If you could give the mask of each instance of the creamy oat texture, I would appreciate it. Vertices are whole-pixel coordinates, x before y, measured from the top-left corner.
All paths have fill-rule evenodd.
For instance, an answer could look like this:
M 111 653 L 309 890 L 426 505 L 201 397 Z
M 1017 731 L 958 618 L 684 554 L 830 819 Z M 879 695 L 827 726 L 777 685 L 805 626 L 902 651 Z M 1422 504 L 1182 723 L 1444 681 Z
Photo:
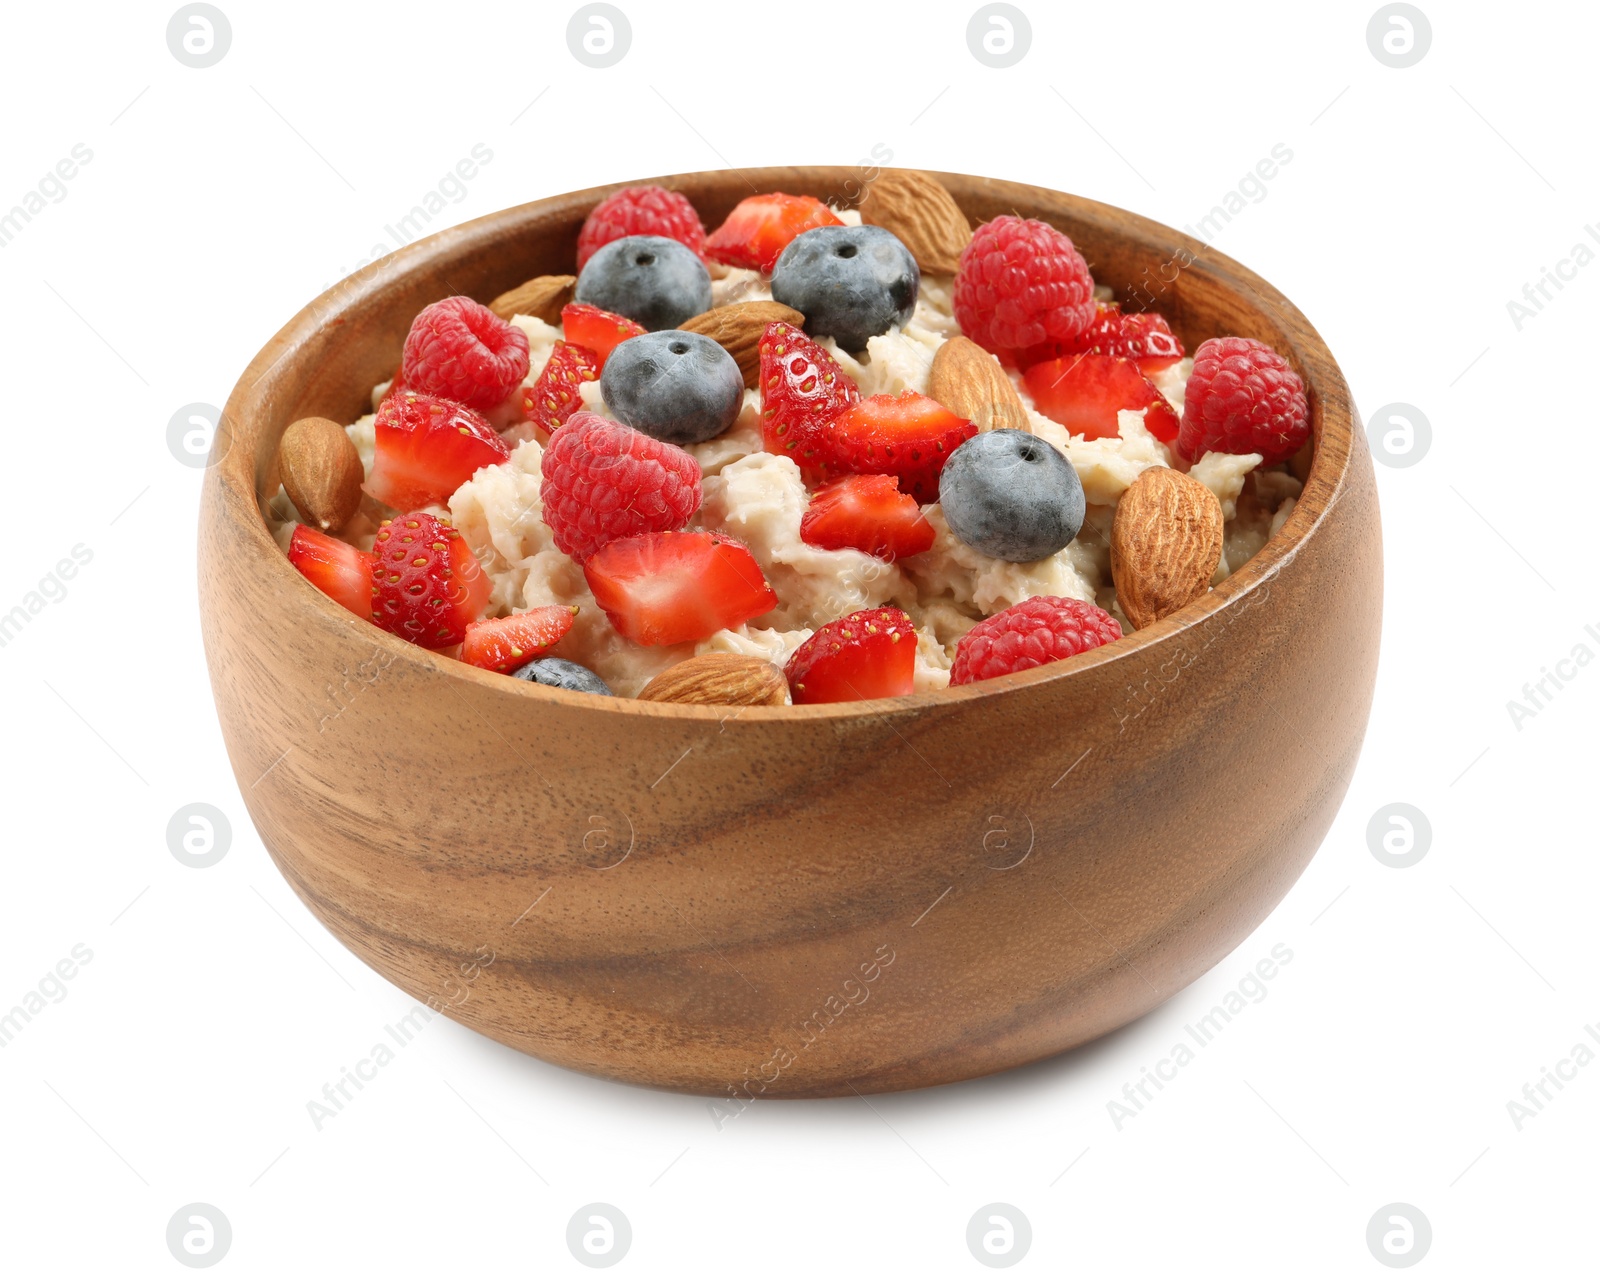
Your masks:
M 780 600 L 772 612 L 695 644 L 647 648 L 620 637 L 593 599 L 580 566 L 556 549 L 539 500 L 542 448 L 531 425 L 518 425 L 502 435 L 513 449 L 509 463 L 481 470 L 452 495 L 447 509 L 429 509 L 450 519 L 483 563 L 493 585 L 490 617 L 551 603 L 578 606 L 574 627 L 552 652 L 592 668 L 621 696 L 635 696 L 659 671 L 697 653 L 728 651 L 766 656 L 779 665 L 822 624 L 860 609 L 892 604 L 906 611 L 918 633 L 916 688 L 945 687 L 957 642 L 977 621 L 1031 595 L 1059 595 L 1099 603 L 1129 629 L 1110 585 L 1109 534 L 1116 501 L 1146 467 L 1174 465 L 1174 453 L 1145 429 L 1142 412 L 1121 412 L 1118 439 L 1085 440 L 1033 410 L 1021 378 L 1013 375 L 1034 431 L 1071 461 L 1082 482 L 1089 506 L 1083 530 L 1074 542 L 1044 561 L 1017 564 L 986 557 L 952 537 L 937 503 L 923 509 L 937 534 L 932 550 L 892 564 L 853 550 L 820 550 L 802 542 L 798 529 L 808 496 L 794 461 L 761 451 L 758 392 L 746 391 L 743 411 L 727 434 L 688 448 L 704 474 L 703 505 L 692 526 L 725 532 L 747 543 Z M 1213 454 L 1188 469 L 1218 496 L 1226 518 L 1225 547 L 1214 581 L 1219 582 L 1262 547 L 1292 511 L 1301 484 L 1285 471 L 1259 471 L 1261 456 Z M 941 343 L 960 330 L 952 315 L 952 278 L 924 276 L 916 310 L 905 328 L 873 338 L 859 357 L 821 341 L 865 394 L 927 391 L 931 363 Z M 712 284 L 715 305 L 771 298 L 760 274 L 735 268 Z M 529 385 L 536 381 L 561 333 L 535 317 L 517 316 L 530 341 Z M 1155 376 L 1158 389 L 1180 410 L 1190 359 Z M 370 502 L 345 536 L 368 548 L 383 510 Z M 367 468 L 372 460 L 373 415 L 347 428 Z M 584 408 L 609 417 L 597 381 L 581 387 Z M 281 495 L 275 506 L 286 519 L 294 514 Z

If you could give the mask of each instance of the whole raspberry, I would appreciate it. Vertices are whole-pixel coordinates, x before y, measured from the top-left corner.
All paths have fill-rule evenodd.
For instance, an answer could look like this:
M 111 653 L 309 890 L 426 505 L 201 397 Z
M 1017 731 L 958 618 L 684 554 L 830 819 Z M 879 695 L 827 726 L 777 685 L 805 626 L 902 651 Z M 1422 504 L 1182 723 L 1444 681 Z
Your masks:
M 454 296 L 427 306 L 415 317 L 404 345 L 401 373 L 408 389 L 453 400 L 478 410 L 488 410 L 502 403 L 526 376 L 529 366 L 529 343 L 526 333 L 467 296 Z
M 964 333 L 989 351 L 1023 350 L 1043 343 L 1072 341 L 1086 330 L 1095 316 L 1094 285 L 1087 264 L 1068 236 L 1044 222 L 1005 215 L 981 225 L 961 255 L 954 285 L 954 313 Z
M 642 534 L 677 530 L 685 527 L 701 503 L 701 471 L 695 459 L 681 448 L 657 440 L 627 426 L 588 412 L 577 412 L 556 431 L 541 461 L 543 519 L 551 528 L 557 548 L 580 562 L 611 540 Z
M 577 267 L 580 272 L 596 250 L 617 239 L 635 235 L 656 235 L 677 240 L 703 258 L 706 236 L 704 227 L 693 205 L 681 194 L 656 186 L 649 185 L 624 188 L 607 197 L 590 212 L 580 232 L 577 248 Z
M 1282 356 L 1268 346 L 1251 338 L 1228 337 L 1205 340 L 1195 352 L 1193 367 L 1187 385 L 1177 447 L 1184 456 L 1196 460 L 1211 450 L 1232 454 L 1260 453 L 1268 465 L 1292 457 L 1308 439 L 1310 428 L 1304 384 Z
M 960 640 L 951 670 L 951 685 L 961 685 L 996 677 L 1076 655 L 1120 638 L 1122 632 L 1117 620 L 1101 608 L 1079 600 L 1052 596 L 1042 596 L 1025 599 L 975 625 Z

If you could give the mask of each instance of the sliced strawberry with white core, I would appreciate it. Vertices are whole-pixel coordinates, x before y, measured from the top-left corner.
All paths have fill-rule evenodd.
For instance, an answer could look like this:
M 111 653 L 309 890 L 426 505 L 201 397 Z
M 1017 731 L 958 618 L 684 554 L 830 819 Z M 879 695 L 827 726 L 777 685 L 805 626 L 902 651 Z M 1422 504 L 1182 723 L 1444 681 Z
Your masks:
M 770 273 L 779 256 L 794 238 L 810 229 L 844 224 L 827 205 L 812 197 L 774 193 L 748 197 L 738 204 L 706 242 L 706 255 L 724 264 Z
M 1096 354 L 1074 354 L 1034 365 L 1024 373 L 1024 382 L 1039 412 L 1088 440 L 1119 437 L 1118 411 L 1144 411 L 1145 428 L 1158 440 L 1169 443 L 1178 437 L 1179 421 L 1176 410 L 1130 359 Z
M 410 511 L 432 504 L 442 504 L 481 468 L 503 463 L 509 456 L 509 450 L 484 415 L 459 403 L 406 390 L 387 396 L 376 416 L 374 462 L 363 488 L 378 501 L 398 511 Z
M 800 522 L 801 541 L 824 550 L 850 548 L 891 561 L 926 551 L 935 544 L 934 528 L 924 517 L 915 499 L 899 490 L 897 477 L 878 474 L 852 474 L 828 483 L 816 491 Z
M 855 701 L 908 695 L 913 691 L 917 640 L 913 626 L 903 610 L 887 607 L 853 613 L 825 625 L 793 652 L 785 668 L 795 705 Z
M 291 539 L 288 554 L 290 562 L 323 593 L 363 620 L 371 620 L 372 572 L 371 558 L 354 546 L 304 524 L 295 526 Z
M 462 661 L 490 671 L 510 672 L 542 655 L 572 628 L 576 607 L 552 605 L 539 607 L 505 617 L 474 622 L 467 626 L 460 654 Z
M 593 355 L 597 371 L 602 369 L 612 350 L 622 341 L 645 333 L 646 329 L 635 321 L 588 304 L 570 302 L 561 310 L 561 323 L 565 341 L 588 351 Z
M 649 533 L 613 540 L 588 557 L 583 568 L 591 592 L 618 632 L 639 644 L 653 646 L 700 640 L 770 611 L 779 601 L 747 546 L 719 533 L 682 531 Z

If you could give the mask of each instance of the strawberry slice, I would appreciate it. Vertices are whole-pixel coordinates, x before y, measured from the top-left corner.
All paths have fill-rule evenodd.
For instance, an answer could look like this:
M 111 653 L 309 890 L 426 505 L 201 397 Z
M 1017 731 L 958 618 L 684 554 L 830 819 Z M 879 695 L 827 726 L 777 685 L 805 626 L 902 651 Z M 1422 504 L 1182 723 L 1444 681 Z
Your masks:
M 843 702 L 908 695 L 912 693 L 917 643 L 913 626 L 903 610 L 887 607 L 857 612 L 826 624 L 793 652 L 785 668 L 794 705 Z
M 547 362 L 533 386 L 523 388 L 523 408 L 526 418 L 547 434 L 551 434 L 582 406 L 578 388 L 583 382 L 597 381 L 600 371 L 600 360 L 591 350 L 581 345 L 557 341 Z
M 769 275 L 780 254 L 796 236 L 810 229 L 844 224 L 826 205 L 813 197 L 774 193 L 748 197 L 739 203 L 706 242 L 706 255 L 727 265 L 758 270 Z
M 635 321 L 588 304 L 570 302 L 561 309 L 561 323 L 566 342 L 583 348 L 592 353 L 598 370 L 602 369 L 611 352 L 621 341 L 645 333 L 646 329 Z
M 439 649 L 462 642 L 468 626 L 480 618 L 490 596 L 491 582 L 470 548 L 454 528 L 429 514 L 414 511 L 382 523 L 372 550 L 372 617 L 376 625 L 426 649 Z
M 1074 340 L 1051 346 L 1039 346 L 1018 354 L 1018 364 L 1024 367 L 1070 354 L 1091 353 L 1130 359 L 1147 376 L 1176 364 L 1185 356 L 1185 350 L 1162 316 L 1154 313 L 1123 313 L 1115 302 L 1097 304 L 1094 319 L 1081 335 Z
M 880 394 L 858 401 L 836 417 L 823 443 L 824 452 L 841 472 L 882 473 L 899 477 L 901 486 L 918 504 L 937 502 L 939 476 L 948 457 L 958 446 L 978 432 L 977 427 L 932 399 L 908 389 L 898 395 Z
M 1117 418 L 1119 410 L 1143 411 L 1146 429 L 1160 441 L 1171 443 L 1178 436 L 1179 420 L 1175 409 L 1129 359 L 1096 354 L 1074 354 L 1034 365 L 1024 373 L 1024 382 L 1038 410 L 1073 433 L 1090 439 L 1119 437 Z
M 649 532 L 612 541 L 587 558 L 582 569 L 596 601 L 619 633 L 640 644 L 654 646 L 702 639 L 772 610 L 779 601 L 749 549 L 738 541 L 714 532 Z
M 786 322 L 769 323 L 759 345 L 763 448 L 770 453 L 787 455 L 796 461 L 807 481 L 816 482 L 831 474 L 820 447 L 834 418 L 862 397 L 856 383 L 825 350 Z
M 816 491 L 802 518 L 799 535 L 806 544 L 823 549 L 853 548 L 889 561 L 926 551 L 934 545 L 935 531 L 924 517 L 915 499 L 899 490 L 897 477 L 877 474 L 852 474 L 833 481 Z
M 363 488 L 374 498 L 398 511 L 407 511 L 431 504 L 442 504 L 479 469 L 505 462 L 510 451 L 483 415 L 458 403 L 408 390 L 385 397 L 376 416 L 374 464 Z
M 372 572 L 371 558 L 352 545 L 302 523 L 294 528 L 288 552 L 290 562 L 323 593 L 362 619 L 371 620 Z
M 572 627 L 577 607 L 550 605 L 539 607 L 505 617 L 474 622 L 467 625 L 460 653 L 461 661 L 490 671 L 511 672 L 543 654 Z

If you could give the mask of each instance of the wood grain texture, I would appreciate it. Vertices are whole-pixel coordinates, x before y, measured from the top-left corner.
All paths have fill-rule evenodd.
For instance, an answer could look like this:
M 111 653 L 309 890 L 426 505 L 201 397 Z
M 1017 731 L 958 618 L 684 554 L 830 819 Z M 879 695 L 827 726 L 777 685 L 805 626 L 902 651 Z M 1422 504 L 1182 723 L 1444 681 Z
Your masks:
M 247 368 L 225 410 L 203 496 L 198 559 L 204 638 L 222 730 L 245 802 L 278 867 L 309 908 L 350 949 L 398 986 L 484 1034 L 552 1062 L 608 1077 L 727 1098 L 835 1095 L 928 1086 L 1001 1070 L 1072 1048 L 1139 1017 L 1211 967 L 1257 927 L 1299 875 L 1334 817 L 1360 749 L 1374 680 L 1381 605 L 1380 533 L 1371 466 L 1340 370 L 1310 324 L 1272 285 L 1189 237 L 1128 213 L 1052 191 L 969 176 L 938 173 L 973 223 L 1007 211 L 1043 218 L 1072 235 L 1099 280 L 1165 314 L 1189 347 L 1211 334 L 1253 335 L 1282 351 L 1307 384 L 1316 448 L 1305 491 L 1281 533 L 1229 580 L 1179 612 L 1106 647 L 1002 681 L 877 703 L 725 709 L 571 695 L 446 661 L 360 622 L 297 577 L 262 521 L 279 434 L 301 415 L 353 418 L 394 366 L 414 312 L 462 288 L 485 300 L 532 276 L 568 270 L 583 214 L 614 186 L 517 207 L 431 237 L 372 264 L 298 314 Z M 785 168 L 666 177 L 714 224 L 753 187 L 841 198 L 852 168 Z M 422 733 L 431 747 L 384 750 L 385 739 Z

